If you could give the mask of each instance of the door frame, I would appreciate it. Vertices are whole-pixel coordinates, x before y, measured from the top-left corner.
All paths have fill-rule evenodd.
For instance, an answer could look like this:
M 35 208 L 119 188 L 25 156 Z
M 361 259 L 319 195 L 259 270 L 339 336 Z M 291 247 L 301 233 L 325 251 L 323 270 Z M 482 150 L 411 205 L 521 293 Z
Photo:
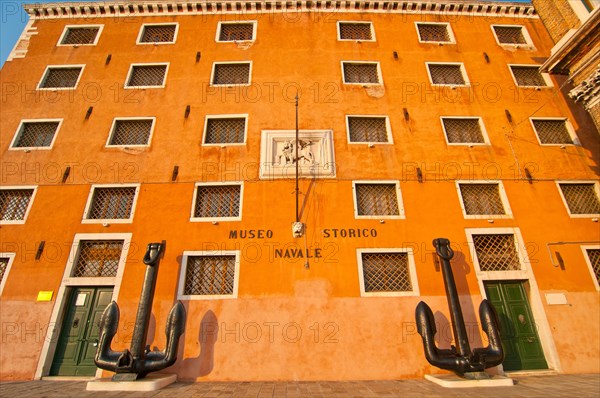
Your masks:
M 80 286 L 97 287 L 113 287 L 113 293 L 112 300 L 117 300 L 121 286 L 124 269 L 125 264 L 131 244 L 132 233 L 98 233 L 96 234 L 76 234 L 70 249 L 69 255 L 65 269 L 53 308 L 47 333 L 41 352 L 34 378 L 39 379 L 49 375 L 61 331 L 64 315 L 67 309 L 68 301 L 68 288 Z M 124 240 L 123 248 L 115 277 L 71 277 L 72 271 L 79 254 L 79 242 L 82 240 L 111 240 L 114 239 Z M 94 377 L 99 378 L 103 371 L 98 368 Z
M 487 298 L 484 285 L 484 281 L 506 281 L 510 280 L 526 282 L 525 289 L 529 303 L 536 325 L 542 348 L 549 370 L 553 370 L 561 372 L 562 368 L 560 362 L 558 354 L 551 330 L 543 305 L 541 296 L 531 265 L 527 251 L 527 246 L 525 245 L 519 228 L 515 227 L 508 227 L 506 228 L 465 228 L 466 235 L 474 270 L 476 274 L 481 296 Z M 515 243 L 521 269 L 517 271 L 482 271 L 477 258 L 473 241 L 473 235 L 479 234 L 512 234 L 515 238 Z M 498 368 L 503 372 L 504 371 L 501 363 Z

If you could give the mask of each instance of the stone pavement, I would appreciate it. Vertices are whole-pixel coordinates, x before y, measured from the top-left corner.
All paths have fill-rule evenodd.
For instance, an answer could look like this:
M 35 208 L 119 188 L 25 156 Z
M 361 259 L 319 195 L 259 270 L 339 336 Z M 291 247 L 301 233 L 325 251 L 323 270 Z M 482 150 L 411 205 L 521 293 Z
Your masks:
M 0 398 L 41 397 L 75 397 L 80 398 L 95 397 L 176 397 L 180 398 L 195 397 L 218 398 L 222 397 L 245 398 L 288 397 L 293 398 L 300 397 L 347 398 L 396 397 L 409 398 L 416 397 L 513 398 L 535 397 L 552 398 L 557 397 L 582 398 L 587 397 L 600 398 L 600 374 L 589 374 L 587 375 L 551 375 L 547 376 L 513 375 L 516 385 L 511 387 L 456 389 L 445 389 L 425 380 L 369 381 L 274 382 L 203 382 L 191 383 L 179 382 L 159 391 L 140 393 L 106 392 L 87 392 L 85 381 L 61 381 L 47 380 L 7 382 L 0 382 Z

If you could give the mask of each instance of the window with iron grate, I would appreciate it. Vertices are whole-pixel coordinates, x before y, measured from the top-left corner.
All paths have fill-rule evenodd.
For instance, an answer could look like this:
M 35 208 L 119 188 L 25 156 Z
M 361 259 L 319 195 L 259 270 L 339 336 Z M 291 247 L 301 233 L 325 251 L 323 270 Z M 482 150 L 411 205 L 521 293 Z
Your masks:
M 245 63 L 214 63 L 213 68 L 212 85 L 244 85 L 250 83 L 250 63 L 243 62 Z
M 510 65 L 510 68 L 515 80 L 517 86 L 524 87 L 544 87 L 548 86 L 543 76 L 539 72 L 539 66 L 526 66 Z
M 466 215 L 504 215 L 506 213 L 500 193 L 500 189 L 499 184 L 492 184 L 488 183 L 482 184 L 464 183 L 466 184 L 459 184 L 459 188 L 464 209 Z
M 348 125 L 349 141 L 355 143 L 384 142 L 389 142 L 389 138 L 387 124 L 387 117 L 372 117 L 352 116 L 348 116 Z
M 4 279 L 4 276 L 7 270 L 10 259 L 11 258 L 5 257 L 0 257 L 0 286 L 1 286 Z
M 241 212 L 240 208 L 241 200 L 241 185 L 198 185 L 196 189 L 196 195 L 193 214 L 193 218 L 210 220 L 215 219 L 239 219 Z
M 442 122 L 448 143 L 459 144 L 470 144 L 472 143 L 481 144 L 485 143 L 481 122 L 479 118 L 453 118 L 443 117 Z
M 63 45 L 92 45 L 96 44 L 97 40 L 100 30 L 100 26 L 86 26 L 78 27 L 72 26 L 74 27 L 66 27 L 61 39 L 60 44 Z
M 174 43 L 177 31 L 177 24 L 154 24 L 152 25 L 143 25 L 140 34 L 139 38 L 138 43 L 147 43 L 156 44 L 160 43 L 165 44 L 170 43 Z
M 92 220 L 107 220 L 130 219 L 132 216 L 132 211 L 136 194 L 136 187 L 109 187 L 105 188 L 95 187 L 93 190 L 91 202 L 86 218 Z
M 450 34 L 449 29 L 449 25 L 444 23 L 417 23 L 417 27 L 419 38 L 421 42 L 447 43 L 451 43 L 454 41 Z
M 219 25 L 218 37 L 217 42 L 225 42 L 250 41 L 254 40 L 254 35 L 255 23 L 253 22 L 235 23 L 237 22 L 227 23 L 221 22 Z
M 206 124 L 205 138 L 204 143 L 207 144 L 229 144 L 244 143 L 245 139 L 246 123 L 246 117 L 207 117 Z
M 516 45 L 521 44 L 528 44 L 528 43 L 523 33 L 523 27 L 519 26 L 502 26 L 494 25 L 493 27 L 498 43 L 503 44 L 512 44 Z
M 379 63 L 365 63 L 343 62 L 344 83 L 349 84 L 381 84 L 378 68 Z
M 30 202 L 34 192 L 34 189 L 0 189 L 0 221 L 24 221 L 27 211 L 30 206 Z
M 186 265 L 185 280 L 183 291 L 183 295 L 221 296 L 222 295 L 233 295 L 235 285 L 236 255 L 203 255 L 201 256 L 188 256 Z
M 22 121 L 11 148 L 48 148 L 52 145 L 55 135 L 58 130 L 61 121 Z
M 397 193 L 397 183 L 355 183 L 355 195 L 357 216 L 401 216 L 400 212 L 399 199 Z
M 116 277 L 123 248 L 124 240 L 82 240 L 79 241 L 77 258 L 71 274 L 72 277 Z
M 466 85 L 466 79 L 463 73 L 463 68 L 462 64 L 435 64 L 429 63 L 427 64 L 432 84 L 443 85 Z
M 130 70 L 128 79 L 125 87 L 164 87 L 168 64 L 163 64 L 151 65 L 132 65 Z
M 361 255 L 364 284 L 364 291 L 373 293 L 376 292 L 413 292 L 413 287 L 411 280 L 409 268 L 408 253 L 402 252 L 384 252 L 380 253 L 372 252 L 363 252 Z
M 600 249 L 587 249 L 586 252 L 594 275 L 596 279 L 596 281 L 600 286 Z
M 567 126 L 566 120 L 562 119 L 532 119 L 532 124 L 541 144 L 574 144 Z
M 472 236 L 477 258 L 481 271 L 516 271 L 521 270 L 521 266 L 515 244 L 515 238 L 513 234 L 486 234 L 484 235 L 474 235 Z
M 598 196 L 596 183 L 560 183 L 559 186 L 569 211 L 573 215 L 587 215 L 596 216 L 600 214 L 600 200 Z
M 150 118 L 148 119 L 116 119 L 111 132 L 108 145 L 111 146 L 144 146 L 148 145 L 153 126 L 154 119 Z
M 75 88 L 80 77 L 83 67 L 78 66 L 76 67 L 49 67 L 47 68 L 43 77 L 39 84 L 38 88 L 45 89 L 74 88 Z
M 338 22 L 339 35 L 338 40 L 349 40 L 370 41 L 374 40 L 372 32 L 372 24 L 369 22 Z

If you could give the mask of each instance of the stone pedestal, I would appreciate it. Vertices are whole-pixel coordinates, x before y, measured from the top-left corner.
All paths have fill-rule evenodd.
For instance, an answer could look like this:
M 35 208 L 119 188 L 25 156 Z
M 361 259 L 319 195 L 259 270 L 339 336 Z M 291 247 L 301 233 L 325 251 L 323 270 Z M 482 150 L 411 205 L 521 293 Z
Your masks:
M 170 375 L 162 374 L 150 374 L 143 379 L 134 381 L 114 381 L 110 378 L 96 379 L 87 383 L 87 391 L 155 391 L 165 387 L 177 381 L 177 376 L 174 374 Z
M 484 387 L 500 387 L 513 386 L 514 384 L 512 379 L 508 377 L 496 375 L 488 375 L 484 377 L 470 378 L 463 378 L 453 374 L 447 374 L 445 375 L 425 375 L 425 379 L 446 388 L 461 388 Z

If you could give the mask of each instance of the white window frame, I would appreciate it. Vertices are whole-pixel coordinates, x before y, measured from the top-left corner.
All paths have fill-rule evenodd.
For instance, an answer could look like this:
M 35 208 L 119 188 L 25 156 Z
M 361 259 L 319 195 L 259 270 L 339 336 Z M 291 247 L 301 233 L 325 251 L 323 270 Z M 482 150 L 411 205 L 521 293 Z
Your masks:
M 368 61 L 346 60 L 341 60 L 341 66 L 342 80 L 343 84 L 363 86 L 367 87 L 372 86 L 383 86 L 383 80 L 380 62 L 378 61 Z M 344 70 L 344 64 L 372 64 L 376 65 L 379 82 L 377 83 L 362 83 L 346 82 Z
M 427 72 L 431 86 L 438 87 L 469 87 L 471 84 L 469 79 L 463 62 L 431 62 L 427 61 L 429 62 L 425 62 Z M 465 84 L 447 84 L 433 83 L 433 80 L 430 69 L 429 65 L 443 65 L 460 66 L 460 70 L 464 80 Z
M 242 219 L 243 202 L 244 194 L 244 182 L 242 181 L 237 182 L 231 181 L 225 182 L 197 182 L 194 186 L 194 190 L 192 203 L 190 217 L 190 222 L 212 222 L 214 223 L 230 221 L 241 221 Z M 240 192 L 239 215 L 236 217 L 195 217 L 194 214 L 195 212 L 198 188 L 202 186 L 240 186 Z
M 214 114 L 212 115 L 206 115 L 205 118 L 202 139 L 202 146 L 216 147 L 235 146 L 242 146 L 246 145 L 247 134 L 248 128 L 248 122 L 249 114 Z M 206 140 L 207 128 L 209 119 L 238 119 L 241 118 L 245 118 L 245 124 L 243 142 L 239 143 L 206 143 L 205 140 Z
M 336 25 L 337 33 L 337 40 L 347 42 L 376 42 L 375 29 L 372 21 L 356 21 L 345 20 L 341 21 L 337 21 Z M 341 39 L 341 32 L 340 25 L 342 24 L 362 24 L 370 26 L 371 36 L 372 37 L 370 40 L 352 39 Z
M 104 24 L 85 24 L 81 25 L 65 25 L 62 33 L 60 36 L 58 41 L 56 45 L 58 47 L 69 47 L 90 46 L 96 46 L 103 31 Z M 69 29 L 76 29 L 79 28 L 99 28 L 98 32 L 93 43 L 77 44 L 61 44 L 65 37 Z
M 413 249 L 411 248 L 357 248 L 356 250 L 360 291 L 361 297 L 402 297 L 419 296 L 420 294 L 416 269 L 414 258 Z M 403 292 L 366 292 L 365 289 L 364 273 L 362 255 L 364 253 L 407 253 L 408 261 L 408 268 L 412 287 L 412 291 Z
M 0 254 L 0 258 L 8 258 L 8 261 L 2 280 L 0 280 L 0 296 L 1 296 L 10 272 L 16 256 L 16 253 L 12 253 L 2 252 Z
M 355 219 L 404 219 L 406 218 L 404 209 L 403 205 L 403 201 L 401 192 L 400 183 L 398 180 L 352 180 L 352 191 L 354 211 L 354 215 Z M 382 184 L 390 185 L 395 184 L 398 205 L 399 211 L 399 215 L 358 215 L 358 206 L 356 184 L 369 184 L 373 185 Z
M 586 263 L 595 287 L 597 291 L 600 291 L 600 286 L 599 282 L 596 277 L 591 261 L 587 252 L 587 250 L 600 250 L 600 245 L 584 245 L 580 246 Z
M 576 144 L 579 140 L 575 132 L 575 130 L 571 122 L 565 117 L 530 117 L 529 120 L 532 128 L 535 134 L 536 138 L 541 146 L 554 146 L 563 147 L 568 145 L 572 146 Z M 567 130 L 571 138 L 572 143 L 542 143 L 540 137 L 536 128 L 533 121 L 546 121 L 564 121 Z
M 72 90 L 76 89 L 80 81 L 85 69 L 86 65 L 84 64 L 71 64 L 67 65 L 47 65 L 37 85 L 36 90 L 49 91 L 55 91 Z M 74 86 L 70 87 L 57 87 L 59 88 L 51 87 L 41 87 L 41 86 L 45 79 L 49 70 L 52 69 L 70 69 L 72 68 L 81 68 L 78 78 Z
M 218 21 L 217 28 L 215 36 L 215 42 L 220 43 L 248 43 L 256 41 L 257 33 L 257 20 L 241 20 L 237 21 Z M 253 28 L 252 39 L 248 40 L 220 40 L 220 34 L 222 25 L 234 25 L 237 24 L 252 24 Z
M 177 293 L 177 300 L 211 300 L 234 299 L 238 298 L 240 263 L 240 250 L 216 250 L 214 251 L 184 251 L 182 256 L 181 269 Z M 210 295 L 185 295 L 184 292 L 187 273 L 188 258 L 195 256 L 231 256 L 235 256 L 234 285 L 232 294 Z
M 454 35 L 453 31 L 449 22 L 421 22 L 415 21 L 415 27 L 417 34 L 417 36 L 419 43 L 430 44 L 444 45 L 445 44 L 456 44 L 456 39 Z M 419 30 L 419 25 L 445 25 L 447 30 L 448 35 L 451 41 L 422 41 Z
M 542 66 L 538 64 L 508 64 L 507 66 L 512 77 L 514 83 L 516 87 L 520 88 L 541 90 L 542 89 L 553 88 L 554 86 L 552 81 L 548 73 L 540 73 L 543 79 L 547 86 L 523 86 L 519 85 L 515 76 L 513 72 L 512 67 L 538 67 Z
M 64 119 L 60 118 L 50 118 L 46 119 L 22 119 L 14 135 L 8 150 L 17 151 L 46 150 L 50 150 L 52 149 Z M 19 138 L 26 123 L 44 123 L 46 122 L 58 122 L 58 125 L 51 142 L 49 146 L 23 147 L 15 147 L 18 137 Z
M 106 142 L 105 147 L 110 148 L 145 148 L 150 147 L 156 123 L 156 117 L 147 116 L 149 117 L 116 117 L 114 118 L 110 128 L 108 138 Z M 148 143 L 143 145 L 119 145 L 109 144 L 114 135 L 116 125 L 118 121 L 127 121 L 130 120 L 152 120 L 152 123 L 148 139 Z
M 556 180 L 555 183 L 561 198 L 565 207 L 570 218 L 600 218 L 600 213 L 590 214 L 572 214 L 569 207 L 566 199 L 564 195 L 560 186 L 562 184 L 593 184 L 596 195 L 600 200 L 600 184 L 598 181 L 590 180 Z
M 130 64 L 129 70 L 126 77 L 124 84 L 124 89 L 146 89 L 163 88 L 165 87 L 170 65 L 170 62 L 166 62 L 160 63 L 134 63 Z M 162 85 L 150 86 L 129 86 L 128 83 L 134 68 L 140 66 L 166 66 L 165 72 Z
M 213 87 L 233 87 L 250 86 L 252 83 L 252 77 L 253 61 L 217 61 L 213 62 L 211 72 L 209 85 Z M 248 83 L 237 83 L 217 84 L 213 83 L 215 71 L 217 65 L 230 65 L 232 64 L 249 64 L 249 72 Z
M 490 27 L 491 29 L 497 44 L 501 47 L 508 49 L 518 49 L 522 48 L 532 50 L 536 50 L 532 39 L 525 25 L 500 24 L 491 24 Z M 525 44 L 509 43 L 501 43 L 494 28 L 496 27 L 505 28 L 520 28 L 523 36 L 526 42 Z
M 0 191 L 21 190 L 33 190 L 32 194 L 29 201 L 28 205 L 22 220 L 0 220 L 0 226 L 5 225 L 18 225 L 25 224 L 30 212 L 37 193 L 38 186 L 27 185 L 25 186 L 4 186 L 0 187 Z
M 82 219 L 82 224 L 119 224 L 132 223 L 134 217 L 135 211 L 140 189 L 140 183 L 135 184 L 92 184 L 89 192 L 88 197 Z M 135 188 L 135 192 L 130 213 L 130 217 L 126 219 L 91 219 L 87 218 L 91 209 L 95 190 L 98 189 L 109 188 Z
M 161 23 L 144 23 L 140 28 L 136 41 L 136 45 L 164 45 L 175 44 L 177 40 L 179 28 L 179 22 L 163 22 Z M 170 25 L 175 25 L 175 30 L 173 38 L 173 41 L 167 42 L 142 42 L 141 40 L 146 27 L 159 26 L 167 26 Z
M 462 212 L 465 219 L 509 219 L 513 218 L 512 212 L 502 180 L 456 180 L 455 184 Z M 466 185 L 469 184 L 498 185 L 499 194 L 505 213 L 506 214 L 477 215 L 467 214 L 465 207 L 463 198 L 460 187 L 462 185 Z
M 476 116 L 451 116 L 447 115 L 440 117 L 440 121 L 442 129 L 447 145 L 452 146 L 470 146 L 468 147 L 477 146 L 487 146 L 491 145 L 487 130 L 483 121 L 482 117 Z M 457 143 L 449 141 L 448 136 L 444 122 L 444 119 L 478 119 L 480 127 L 484 141 L 483 143 L 473 142 Z
M 347 138 L 348 144 L 357 144 L 380 145 L 393 145 L 393 139 L 390 121 L 388 115 L 374 115 L 372 114 L 368 115 L 364 115 L 353 114 L 349 115 L 346 115 L 345 119 L 346 125 Z M 350 124 L 349 122 L 350 118 L 385 118 L 386 132 L 388 141 L 386 142 L 358 141 L 350 141 Z

